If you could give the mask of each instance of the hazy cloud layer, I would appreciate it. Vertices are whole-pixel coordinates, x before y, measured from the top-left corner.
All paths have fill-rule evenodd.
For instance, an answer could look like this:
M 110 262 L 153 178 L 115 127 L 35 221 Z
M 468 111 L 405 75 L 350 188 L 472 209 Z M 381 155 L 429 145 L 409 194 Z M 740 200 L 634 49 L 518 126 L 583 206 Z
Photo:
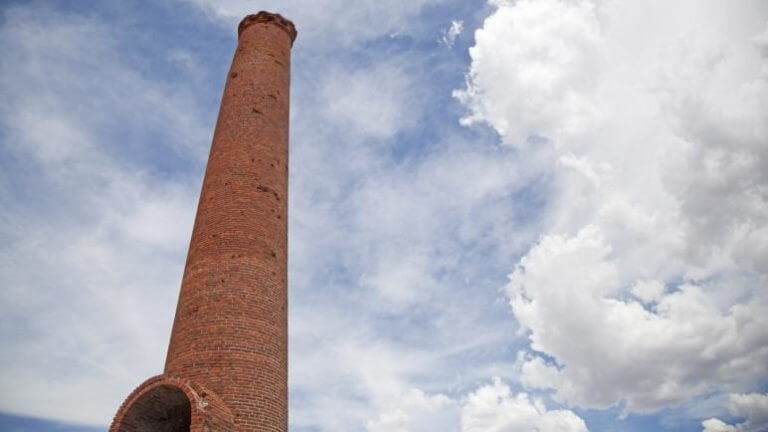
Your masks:
M 35 7 L 6 9 L 0 36 L 3 58 L 0 68 L 3 173 L 0 177 L 0 201 L 3 207 L 0 230 L 0 267 L 3 340 L 7 342 L 0 360 L 0 411 L 104 425 L 122 394 L 137 385 L 136 375 L 150 376 L 160 368 L 172 316 L 167 311 L 173 304 L 200 183 L 181 176 L 169 180 L 124 156 L 125 152 L 147 151 L 153 134 L 166 142 L 169 153 L 199 166 L 204 156 L 207 135 L 187 89 L 146 79 L 119 56 L 116 30 L 94 19 Z M 110 145 L 120 137 L 123 148 Z
M 768 9 L 763 2 L 578 0 L 337 2 L 292 0 L 260 3 L 257 8 L 282 12 L 299 26 L 292 71 L 290 238 L 290 427 L 292 431 L 427 432 L 639 430 L 752 431 L 765 429 L 763 382 L 768 375 L 768 203 Z M 77 11 L 36 1 L 3 8 L 0 29 L 0 222 L 0 326 L 4 344 L 0 361 L 0 411 L 105 426 L 124 397 L 144 379 L 161 371 L 204 163 L 239 19 L 255 6 L 249 1 L 186 0 L 169 3 L 93 3 Z
M 525 219 L 508 220 L 515 212 L 513 194 L 533 173 L 514 169 L 515 153 L 470 143 L 452 117 L 448 127 L 424 129 L 425 109 L 436 106 L 435 97 L 451 102 L 448 85 L 438 93 L 422 73 L 431 59 L 414 50 L 400 50 L 391 55 L 367 57 L 348 47 L 336 57 L 301 56 L 297 46 L 293 79 L 291 234 L 291 396 L 293 429 L 358 430 L 389 427 L 400 408 L 410 424 L 427 426 L 435 418 L 420 414 L 441 392 L 462 394 L 490 375 L 510 376 L 514 359 L 502 357 L 514 336 L 497 322 L 513 323 L 496 299 L 498 281 L 488 277 L 488 269 L 508 260 L 525 243 Z M 220 90 L 206 81 L 214 68 L 205 64 L 207 54 L 172 45 L 158 58 L 124 49 L 141 37 L 100 15 L 42 7 L 40 3 L 9 8 L 2 35 L 9 61 L 3 63 L 3 91 L 10 96 L 3 108 L 4 149 L 19 160 L 3 159 L 10 169 L 0 186 L 5 219 L 2 278 L 7 289 L 3 295 L 9 355 L 3 357 L 2 387 L 18 389 L 0 397 L 2 411 L 90 424 L 106 425 L 124 397 L 142 380 L 161 371 L 204 161 L 212 130 Z M 373 34 L 369 27 L 347 28 L 351 46 L 373 38 L 393 40 L 389 32 L 419 12 L 403 6 L 396 19 Z M 303 20 L 299 29 L 308 47 L 331 50 L 319 36 L 312 42 L 311 29 L 334 25 L 335 15 L 326 10 Z M 449 18 L 435 20 L 422 36 L 435 48 Z M 233 18 L 225 16 L 227 43 L 234 43 Z M 378 16 L 394 10 L 363 4 Z M 136 26 L 136 17 L 121 9 L 120 17 Z M 458 428 L 458 410 L 444 423 Z M 395 407 L 405 397 L 414 407 Z M 235 15 L 252 12 L 244 3 Z M 147 67 L 150 61 L 158 61 L 157 71 Z

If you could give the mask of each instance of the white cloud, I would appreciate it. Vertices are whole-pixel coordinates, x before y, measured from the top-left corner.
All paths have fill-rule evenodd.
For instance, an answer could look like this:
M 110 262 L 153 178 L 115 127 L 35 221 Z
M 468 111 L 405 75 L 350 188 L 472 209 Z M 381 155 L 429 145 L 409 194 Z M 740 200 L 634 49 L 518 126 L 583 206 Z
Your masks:
M 691 284 L 678 285 L 673 292 L 659 293 L 658 281 L 639 281 L 641 287 L 652 287 L 654 305 L 647 307 L 637 301 L 620 299 L 622 280 L 620 263 L 610 257 L 615 254 L 596 227 L 589 226 L 574 237 L 547 236 L 522 259 L 507 288 L 513 311 L 523 327 L 529 329 L 532 350 L 546 353 L 559 363 L 552 364 L 533 354 L 525 355 L 520 362 L 524 384 L 536 388 L 555 388 L 555 399 L 572 404 L 593 408 L 607 408 L 624 400 L 626 412 L 647 412 L 684 401 L 716 388 L 739 382 L 744 383 L 765 374 L 768 355 L 764 350 L 768 337 L 758 329 L 768 326 L 768 302 L 755 300 L 723 309 L 707 295 L 707 290 L 726 287 L 703 287 Z
M 625 413 L 654 411 L 709 394 L 748 388 L 768 374 L 768 335 L 758 330 L 768 325 L 766 232 L 768 225 L 768 88 L 765 40 L 768 11 L 763 3 L 669 2 L 523 0 L 492 2 L 498 7 L 477 32 L 466 88 L 454 93 L 470 110 L 463 124 L 485 122 L 497 130 L 503 143 L 530 154 L 538 148 L 551 149 L 551 158 L 539 161 L 538 169 L 555 177 L 556 187 L 540 241 L 519 261 L 507 289 L 513 311 L 528 336 L 531 350 L 520 355 L 522 381 L 530 387 L 555 389 L 554 399 L 584 407 L 605 408 L 623 403 Z
M 453 143 L 434 153 L 433 157 L 401 165 L 376 163 L 331 169 L 322 179 L 323 187 L 316 188 L 312 163 L 333 167 L 339 159 L 330 153 L 302 164 L 302 174 L 295 177 L 292 265 L 297 266 L 292 284 L 291 356 L 302 360 L 291 362 L 292 395 L 303 395 L 292 413 L 292 427 L 314 427 L 323 430 L 351 430 L 367 425 L 372 428 L 409 428 L 413 430 L 430 430 L 428 424 L 458 425 L 457 415 L 449 422 L 451 408 L 431 413 L 401 404 L 416 384 L 432 397 L 454 386 L 486 378 L 495 365 L 484 356 L 512 338 L 507 329 L 493 325 L 494 285 L 482 280 L 486 266 L 510 251 L 493 251 L 498 238 L 511 237 L 513 223 L 497 223 L 508 215 L 512 201 L 505 195 L 529 174 L 513 170 L 512 161 L 493 151 L 468 152 L 464 143 Z M 340 174 L 339 170 L 362 168 L 370 168 L 363 174 Z M 477 292 L 476 285 L 486 283 L 490 299 Z M 354 187 L 345 189 L 342 182 L 355 179 Z M 496 302 L 496 312 L 507 318 L 502 306 Z M 361 147 L 356 153 L 371 151 L 371 147 Z M 509 374 L 511 367 L 497 373 Z M 344 417 L 334 414 L 343 409 Z
M 704 426 L 703 432 L 737 432 L 738 430 L 735 426 L 729 425 L 716 418 L 712 418 L 702 422 L 702 426 Z
M 631 291 L 637 298 L 646 303 L 658 302 L 662 297 L 665 290 L 664 286 L 661 282 L 654 280 L 637 280 L 631 288 Z
M 367 138 L 380 139 L 390 138 L 397 132 L 411 128 L 418 123 L 422 106 L 415 101 L 417 93 L 403 66 L 395 61 L 390 60 L 378 62 L 368 67 L 351 70 L 340 70 L 336 67 L 330 67 L 328 72 L 323 74 L 326 78 L 319 95 L 324 99 L 329 120 L 337 124 L 345 134 Z
M 427 432 L 436 430 L 447 431 L 456 430 L 458 419 L 458 411 L 455 402 L 443 394 L 429 395 L 417 389 L 410 389 L 398 399 L 396 408 L 392 411 L 379 415 L 377 419 L 366 421 L 366 431 L 371 432 Z
M 351 3 L 328 0 L 317 1 L 289 0 L 276 0 L 262 1 L 256 7 L 250 0 L 228 0 L 222 1 L 200 0 L 187 0 L 231 26 L 236 25 L 245 15 L 256 12 L 260 9 L 279 13 L 294 22 L 298 30 L 302 45 L 323 45 L 332 40 L 334 45 L 350 46 L 365 42 L 371 39 L 388 35 L 417 33 L 421 30 L 418 26 L 408 25 L 410 19 L 418 15 L 424 6 L 441 2 L 438 0 L 394 0 L 384 3 L 374 0 L 362 0 Z
M 440 41 L 449 48 L 452 47 L 457 37 L 462 33 L 464 26 L 462 20 L 453 20 L 449 28 L 444 31 Z
M 432 278 L 429 269 L 429 252 L 410 251 L 406 253 L 397 253 L 394 249 L 384 253 L 375 260 L 371 274 L 364 274 L 361 278 L 362 285 L 373 289 L 378 295 L 380 299 L 394 306 L 411 304 L 415 302 L 424 300 L 424 296 L 435 291 L 437 282 Z
M 590 125 L 595 110 L 594 103 L 586 94 L 593 88 L 599 69 L 597 53 L 601 41 L 597 21 L 593 14 L 594 6 L 587 2 L 579 2 L 574 6 L 554 0 L 518 2 L 514 7 L 504 3 L 485 22 L 483 27 L 475 32 L 476 45 L 471 48 L 472 65 L 468 78 L 466 90 L 455 92 L 456 97 L 470 108 L 471 114 L 461 121 L 467 125 L 480 121 L 490 123 L 509 145 L 522 145 L 528 136 L 533 135 L 555 138 L 563 134 L 576 133 Z
M 752 422 L 759 423 L 761 427 L 768 426 L 768 394 L 750 393 L 752 394 L 734 394 L 730 395 L 728 404 L 729 410 L 733 415 L 747 418 Z
M 511 335 L 493 322 L 510 320 L 504 305 L 495 302 L 497 281 L 487 277 L 487 269 L 516 253 L 528 236 L 515 228 L 526 222 L 503 219 L 517 210 L 510 195 L 532 172 L 516 168 L 513 151 L 469 145 L 447 128 L 428 132 L 413 157 L 403 161 L 393 155 L 394 136 L 425 122 L 420 113 L 433 102 L 419 87 L 434 84 L 420 74 L 420 54 L 372 57 L 354 66 L 329 58 L 306 60 L 312 67 L 294 70 L 292 137 L 291 250 L 291 359 L 291 415 L 291 427 L 331 431 L 393 426 L 399 421 L 414 430 L 428 430 L 433 423 L 458 429 L 458 405 L 439 396 L 452 386 L 465 387 L 512 363 L 499 357 Z M 2 411 L 101 425 L 107 423 L 125 396 L 144 379 L 161 371 L 199 185 L 200 168 L 215 120 L 198 115 L 201 102 L 192 97 L 206 71 L 205 55 L 172 48 L 163 49 L 177 82 L 169 83 L 125 58 L 123 30 L 118 24 L 49 9 L 19 7 L 4 29 L 3 89 L 12 97 L 0 103 L 8 153 L 20 159 L 21 172 L 0 174 L 3 210 L 0 247 L 2 292 L 3 338 L 9 340 L 0 375 L 1 388 L 24 388 L 0 393 Z M 189 153 L 196 170 L 182 169 L 158 173 L 144 170 L 146 150 L 162 150 L 159 162 L 173 164 Z M 404 6 L 397 19 L 411 17 L 417 12 Z M 376 20 L 372 24 L 376 32 L 394 27 Z M 37 181 L 18 182 L 27 168 Z M 360 15 L 379 8 L 361 4 Z M 23 198 L 14 188 L 23 184 Z
M 548 410 L 542 401 L 538 399 L 531 399 L 529 395 L 525 393 L 513 394 L 510 388 L 498 379 L 494 379 L 494 382 L 481 388 L 469 395 L 461 413 L 461 432 L 522 432 L 534 430 L 557 432 L 584 432 L 588 430 L 583 420 L 570 410 Z
M 712 418 L 706 420 L 702 422 L 703 432 L 760 432 L 768 429 L 768 394 L 751 393 L 749 394 L 732 394 L 729 396 L 728 407 L 730 414 L 737 417 L 745 418 L 744 422 L 734 425 L 729 425 L 718 419 Z
M 559 409 L 549 410 L 541 399 L 532 397 L 525 393 L 514 394 L 509 387 L 498 378 L 494 378 L 492 383 L 481 387 L 463 397 L 458 401 L 441 394 L 427 394 L 417 389 L 410 389 L 401 393 L 387 411 L 366 422 L 366 427 L 369 432 L 425 432 L 437 430 L 449 432 L 511 432 L 537 430 L 556 432 L 587 432 L 587 428 L 583 420 L 572 411 Z
M 198 181 L 159 176 L 125 155 L 141 158 L 151 143 L 141 143 L 142 132 L 157 133 L 167 140 L 163 149 L 183 161 L 201 164 L 209 133 L 191 102 L 194 94 L 145 78 L 120 57 L 117 30 L 98 20 L 33 4 L 5 8 L 0 40 L 5 59 L 0 67 L 2 146 L 10 170 L 0 178 L 0 201 L 3 211 L 0 229 L 0 265 L 3 353 L 0 363 L 0 411 L 96 425 L 105 425 L 128 393 L 143 379 L 162 371 L 162 355 L 165 349 L 199 187 Z
M 591 406 L 631 401 L 627 409 L 643 411 L 727 387 L 747 387 L 754 377 L 764 376 L 764 299 L 759 293 L 765 272 L 764 131 L 758 120 L 764 116 L 765 37 L 738 7 L 713 12 L 713 2 L 682 20 L 692 3 L 643 2 L 653 13 L 632 2 L 497 2 L 498 8 L 478 35 L 468 89 L 457 94 L 471 109 L 467 122 L 488 122 L 514 150 L 467 143 L 442 130 L 417 141 L 428 151 L 395 161 L 392 138 L 429 122 L 424 114 L 434 101 L 418 91 L 429 84 L 415 55 L 392 58 L 374 53 L 353 65 L 330 66 L 345 49 L 394 33 L 408 37 L 425 30 L 413 19 L 433 0 L 388 2 L 281 2 L 262 5 L 297 21 L 300 46 L 322 49 L 321 59 L 304 50 L 305 69 L 294 69 L 291 222 L 291 428 L 319 430 L 458 430 L 458 418 L 478 430 L 510 431 L 536 426 L 548 430 L 587 430 L 572 411 L 551 409 L 528 393 L 515 394 L 498 381 L 463 399 L 449 399 L 488 375 L 515 375 L 506 348 L 512 341 L 506 306 L 493 303 L 499 265 L 520 255 L 536 237 L 535 228 L 546 227 L 541 243 L 530 251 L 509 288 L 517 317 L 536 348 L 558 361 L 558 368 L 529 351 L 518 362 L 526 384 L 555 389 L 555 399 Z M 52 16 L 36 11 L 4 27 L 3 90 L 13 97 L 0 104 L 9 153 L 43 167 L 43 192 L 65 204 L 58 209 L 16 199 L 13 174 L 0 173 L 2 237 L 10 247 L 1 251 L 5 319 L 14 324 L 0 377 L 3 388 L 25 388 L 0 397 L 2 410 L 103 424 L 137 381 L 160 370 L 198 189 L 196 181 L 154 175 L 115 155 L 111 135 L 124 121 L 168 136 L 171 151 L 202 163 L 212 130 L 195 110 L 199 104 L 184 87 L 155 82 L 120 56 L 115 30 L 92 19 Z M 249 1 L 193 2 L 226 23 L 231 38 L 235 23 L 254 6 Z M 722 48 L 717 35 L 685 29 L 740 13 L 725 30 L 741 32 L 739 42 Z M 169 61 L 192 78 L 205 61 L 184 50 L 169 50 Z M 543 198 L 531 179 L 551 173 L 557 195 Z M 634 15 L 660 22 L 660 34 L 633 27 Z M 563 306 L 560 295 L 585 308 L 584 312 Z M 679 25 L 681 39 L 669 38 L 670 24 Z M 712 46 L 716 55 L 701 55 L 700 46 Z M 595 363 L 606 369 L 605 379 L 594 374 Z M 421 40 L 435 40 L 433 27 Z M 89 402 L 88 413 L 72 407 Z M 539 220 L 538 206 L 550 210 Z M 28 77 L 19 87 L 12 77 Z M 595 332 L 595 321 L 608 323 Z

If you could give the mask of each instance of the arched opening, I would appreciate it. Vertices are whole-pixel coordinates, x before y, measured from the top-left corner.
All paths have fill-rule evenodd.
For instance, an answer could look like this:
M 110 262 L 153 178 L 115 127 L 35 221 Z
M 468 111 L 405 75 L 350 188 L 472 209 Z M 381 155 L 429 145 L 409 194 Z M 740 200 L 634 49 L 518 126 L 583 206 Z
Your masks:
M 150 390 L 134 401 L 120 423 L 119 432 L 189 432 L 191 421 L 191 404 L 185 393 L 178 388 L 166 385 L 160 385 Z

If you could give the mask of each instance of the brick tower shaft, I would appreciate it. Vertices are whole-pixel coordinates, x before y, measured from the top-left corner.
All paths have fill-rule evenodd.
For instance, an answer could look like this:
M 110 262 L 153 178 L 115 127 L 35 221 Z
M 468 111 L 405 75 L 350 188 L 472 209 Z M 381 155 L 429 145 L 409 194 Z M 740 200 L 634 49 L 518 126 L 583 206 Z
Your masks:
M 278 15 L 262 12 L 245 18 L 238 27 L 239 40 L 223 94 L 190 245 L 163 376 L 166 392 L 173 392 L 176 380 L 192 406 L 190 416 L 191 430 L 195 430 L 195 413 L 199 414 L 198 425 L 212 427 L 220 416 L 232 425 L 210 430 L 255 431 L 287 431 L 287 227 L 289 94 L 291 50 L 296 34 L 293 24 Z M 125 414 L 116 431 L 144 430 L 125 426 L 135 416 Z M 177 392 L 178 405 L 186 406 Z M 156 420 L 163 415 L 148 415 Z M 133 398 L 141 403 L 142 396 Z

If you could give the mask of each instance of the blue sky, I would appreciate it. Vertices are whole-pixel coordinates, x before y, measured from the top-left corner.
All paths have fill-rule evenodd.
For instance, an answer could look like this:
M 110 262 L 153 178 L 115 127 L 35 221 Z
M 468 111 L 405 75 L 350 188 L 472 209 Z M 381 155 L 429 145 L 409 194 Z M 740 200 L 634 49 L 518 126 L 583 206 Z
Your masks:
M 0 14 L 0 290 L 0 429 L 7 431 L 91 431 L 105 428 L 124 397 L 138 384 L 161 371 L 201 181 L 224 80 L 236 42 L 236 25 L 245 14 L 266 9 L 293 19 L 299 32 L 292 59 L 290 202 L 290 422 L 292 431 L 679 431 L 768 431 L 768 122 L 768 5 L 761 1 L 487 0 L 301 1 L 178 0 L 169 2 L 5 1 Z

